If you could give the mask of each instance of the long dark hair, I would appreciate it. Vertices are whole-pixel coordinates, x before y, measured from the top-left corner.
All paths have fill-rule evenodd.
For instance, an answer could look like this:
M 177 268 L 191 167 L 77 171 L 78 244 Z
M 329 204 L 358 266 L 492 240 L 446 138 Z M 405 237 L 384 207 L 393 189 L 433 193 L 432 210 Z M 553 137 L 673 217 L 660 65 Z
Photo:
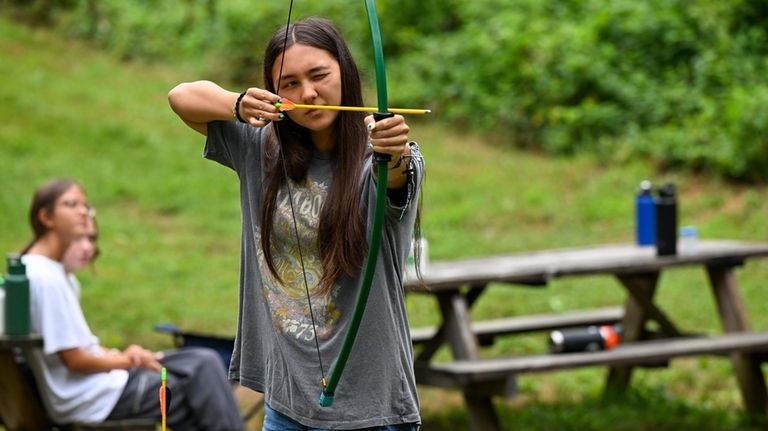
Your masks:
M 42 209 L 51 215 L 54 210 L 56 201 L 66 192 L 72 187 L 76 186 L 84 190 L 81 184 L 69 179 L 55 179 L 45 183 L 36 190 L 33 196 L 29 212 L 29 220 L 33 233 L 33 238 L 26 247 L 22 250 L 22 254 L 26 253 L 38 240 L 48 232 L 48 228 L 42 223 L 39 216 Z
M 335 163 L 333 180 L 320 215 L 317 243 L 324 274 L 319 282 L 320 292 L 328 292 L 339 277 L 344 274 L 351 275 L 361 268 L 368 247 L 360 207 L 360 182 L 365 159 L 371 151 L 366 147 L 367 132 L 363 123 L 364 113 L 340 112 L 333 125 L 332 138 L 336 143 L 333 151 Z M 285 184 L 279 154 L 281 144 L 288 177 L 297 182 L 305 179 L 314 148 L 308 131 L 287 117 L 283 120 L 272 125 L 266 139 L 265 164 L 266 182 L 261 221 L 261 246 L 271 273 L 280 280 L 272 260 L 271 237 L 273 220 L 279 188 Z M 264 55 L 263 74 L 266 89 L 277 94 L 273 66 L 283 50 L 297 44 L 301 44 L 325 50 L 339 62 L 342 90 L 342 105 L 362 106 L 362 92 L 359 72 L 346 43 L 338 31 L 330 21 L 319 18 L 305 18 L 275 32 L 267 47 Z M 274 133 L 279 133 L 279 141 Z

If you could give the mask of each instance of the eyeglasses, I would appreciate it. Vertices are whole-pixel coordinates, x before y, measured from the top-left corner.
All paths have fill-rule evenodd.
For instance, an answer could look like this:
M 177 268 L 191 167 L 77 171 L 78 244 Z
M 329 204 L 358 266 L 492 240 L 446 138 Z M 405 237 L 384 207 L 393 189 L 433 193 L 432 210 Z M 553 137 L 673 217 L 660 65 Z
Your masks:
M 87 213 L 90 218 L 95 218 L 96 214 L 96 210 L 87 203 L 82 201 L 72 199 L 70 200 L 64 200 L 60 203 L 66 207 L 71 209 L 75 209 L 81 206 L 86 209 Z

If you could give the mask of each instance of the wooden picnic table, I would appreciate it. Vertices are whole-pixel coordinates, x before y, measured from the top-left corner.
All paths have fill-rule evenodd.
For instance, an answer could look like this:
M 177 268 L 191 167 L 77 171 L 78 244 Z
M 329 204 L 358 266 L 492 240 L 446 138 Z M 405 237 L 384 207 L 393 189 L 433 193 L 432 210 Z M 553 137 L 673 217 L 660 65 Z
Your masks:
M 745 311 L 743 300 L 734 272 L 747 259 L 768 256 L 768 243 L 727 240 L 699 241 L 695 254 L 657 257 L 655 248 L 623 244 L 541 251 L 527 253 L 432 263 L 420 284 L 417 280 L 407 280 L 406 287 L 409 291 L 437 296 L 443 323 L 429 331 L 414 331 L 414 341 L 425 345 L 416 359 L 417 383 L 456 388 L 463 391 L 472 430 L 499 430 L 500 426 L 491 401 L 493 395 L 512 396 L 516 389 L 515 376 L 519 373 L 601 365 L 610 367 L 606 387 L 614 393 L 628 388 L 633 365 L 661 363 L 675 357 L 711 354 L 729 354 L 748 413 L 765 417 L 768 398 L 765 381 L 760 365 L 765 356 L 760 354 L 768 349 L 768 332 L 752 333 Z M 591 314 L 564 314 L 562 320 L 556 316 L 516 316 L 510 319 L 506 327 L 509 333 L 516 333 L 521 328 L 542 330 L 581 323 L 617 320 L 623 324 L 623 343 L 614 350 L 568 354 L 521 355 L 502 358 L 480 358 L 479 351 L 483 335 L 502 336 L 504 324 L 496 321 L 491 325 L 470 321 L 470 309 L 491 283 L 545 287 L 551 279 L 580 275 L 613 275 L 628 293 L 627 299 L 619 314 L 609 310 L 596 310 Z M 703 266 L 706 271 L 724 333 L 716 337 L 691 337 L 680 330 L 669 315 L 653 301 L 661 270 L 685 266 Z M 453 362 L 436 362 L 432 360 L 437 349 L 447 343 L 452 353 Z M 656 322 L 661 339 L 649 340 L 645 325 L 650 321 Z

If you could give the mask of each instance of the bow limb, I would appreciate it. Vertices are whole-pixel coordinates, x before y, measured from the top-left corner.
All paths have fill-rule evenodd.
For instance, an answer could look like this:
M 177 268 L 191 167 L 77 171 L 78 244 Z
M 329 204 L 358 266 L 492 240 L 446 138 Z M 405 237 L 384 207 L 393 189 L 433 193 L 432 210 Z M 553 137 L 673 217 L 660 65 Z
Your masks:
M 380 244 L 384 221 L 384 211 L 386 203 L 388 175 L 387 165 L 391 158 L 388 154 L 374 153 L 373 160 L 376 165 L 377 182 L 376 193 L 376 200 L 372 230 L 362 283 L 358 295 L 352 319 L 340 352 L 328 381 L 324 387 L 320 399 L 320 405 L 324 407 L 332 406 L 334 399 L 335 390 L 355 341 L 366 306 L 372 283 L 379 252 Z M 374 115 L 376 121 L 393 116 L 393 114 L 387 112 L 387 90 L 383 48 L 376 9 L 375 0 L 364 0 L 369 23 L 375 68 L 378 110 Z

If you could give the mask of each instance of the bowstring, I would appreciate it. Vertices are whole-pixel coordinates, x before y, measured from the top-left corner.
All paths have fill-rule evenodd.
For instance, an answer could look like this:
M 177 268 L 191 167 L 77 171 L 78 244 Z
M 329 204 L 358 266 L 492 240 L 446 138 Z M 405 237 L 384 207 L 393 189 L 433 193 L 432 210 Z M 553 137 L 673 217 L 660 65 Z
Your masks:
M 299 258 L 311 320 L 313 333 L 321 374 L 321 379 L 323 386 L 325 386 L 326 378 L 319 344 L 310 292 L 309 291 L 308 282 L 297 224 L 292 189 L 288 175 L 282 143 L 280 127 L 275 123 L 272 123 L 275 129 L 283 173 L 288 194 L 293 223 L 293 227 Z M 282 78 L 282 74 L 288 38 L 294 0 L 290 0 L 288 16 L 286 24 L 277 85 L 274 91 L 279 92 Z

